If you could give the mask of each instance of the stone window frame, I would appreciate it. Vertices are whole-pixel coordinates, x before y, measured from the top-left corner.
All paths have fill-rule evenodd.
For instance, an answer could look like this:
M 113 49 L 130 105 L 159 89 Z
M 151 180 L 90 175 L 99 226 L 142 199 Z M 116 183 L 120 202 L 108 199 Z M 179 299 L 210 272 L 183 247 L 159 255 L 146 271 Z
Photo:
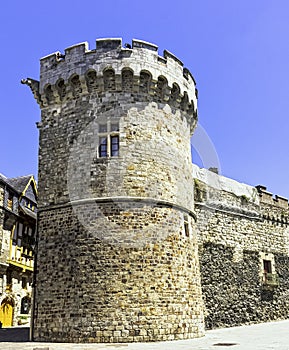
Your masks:
M 277 277 L 278 277 L 276 271 L 274 254 L 272 253 L 260 252 L 259 267 L 260 265 L 260 279 L 263 285 L 269 284 L 276 285 L 278 284 Z M 270 271 L 270 272 L 264 270 L 264 265 L 265 263 L 268 264 Z M 274 278 L 275 282 L 270 282 L 267 276 L 269 275 L 272 276 Z
M 98 124 L 98 141 L 97 154 L 97 158 L 102 158 L 119 157 L 119 147 L 120 139 L 119 134 L 120 136 L 119 127 L 119 120 L 109 119 L 105 121 L 100 121 Z

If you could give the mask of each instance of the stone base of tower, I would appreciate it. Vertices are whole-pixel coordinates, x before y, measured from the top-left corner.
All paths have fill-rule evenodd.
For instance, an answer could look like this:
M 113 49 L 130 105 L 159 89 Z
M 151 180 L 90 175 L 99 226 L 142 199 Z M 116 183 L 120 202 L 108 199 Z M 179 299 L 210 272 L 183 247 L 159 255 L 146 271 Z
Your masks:
M 201 291 L 197 244 L 194 228 L 194 218 L 185 214 L 181 210 L 167 207 L 159 204 L 154 206 L 139 202 L 126 204 L 101 203 L 101 214 L 96 214 L 97 220 L 91 217 L 91 213 L 96 212 L 94 205 L 85 204 L 74 207 L 60 207 L 39 213 L 39 229 L 41 233 L 38 250 L 38 265 L 36 283 L 36 303 L 34 313 L 33 341 L 65 342 L 141 342 L 175 340 L 204 336 L 203 305 Z M 102 236 L 102 231 L 105 226 L 106 237 Z M 122 240 L 124 231 L 127 240 Z M 135 237 L 142 232 L 143 236 Z

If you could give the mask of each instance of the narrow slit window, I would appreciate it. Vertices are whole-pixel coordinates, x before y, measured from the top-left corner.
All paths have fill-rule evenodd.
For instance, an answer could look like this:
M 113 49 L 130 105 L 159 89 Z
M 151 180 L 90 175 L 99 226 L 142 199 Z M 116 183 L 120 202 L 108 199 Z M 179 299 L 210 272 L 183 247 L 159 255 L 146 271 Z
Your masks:
M 20 246 L 21 248 L 22 242 L 23 233 L 25 232 L 25 226 L 21 223 L 19 223 L 18 230 L 17 238 L 16 243 L 16 244 L 19 248 Z
M 15 245 L 16 245 L 17 242 L 18 228 L 20 224 L 19 223 L 15 225 L 13 232 L 12 244 Z
M 186 214 L 184 217 L 184 226 L 185 236 L 188 237 L 190 236 L 189 224 L 188 217 Z

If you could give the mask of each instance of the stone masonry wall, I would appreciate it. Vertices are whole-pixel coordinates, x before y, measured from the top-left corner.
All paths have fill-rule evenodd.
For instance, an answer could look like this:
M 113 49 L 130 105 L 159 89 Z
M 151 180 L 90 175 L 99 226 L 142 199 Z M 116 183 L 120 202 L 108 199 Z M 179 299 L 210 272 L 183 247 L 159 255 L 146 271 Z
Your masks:
M 150 197 L 171 202 L 193 209 L 193 193 L 186 190 L 194 184 L 191 177 L 190 146 L 190 130 L 186 120 L 179 112 L 173 113 L 168 105 L 158 105 L 153 102 L 135 102 L 140 99 L 138 95 L 128 96 L 118 93 L 110 94 L 107 104 L 103 102 L 99 108 L 100 101 L 105 99 L 106 95 L 86 97 L 90 102 L 79 101 L 79 105 L 74 101 L 69 101 L 61 107 L 57 115 L 49 109 L 42 112 L 42 126 L 40 130 L 40 139 L 41 151 L 39 157 L 39 205 L 52 205 L 83 198 L 114 196 L 129 196 Z M 98 124 L 109 121 L 119 122 L 120 151 L 119 158 L 97 158 L 98 140 Z M 102 108 L 107 112 L 101 112 Z
M 202 288 L 205 305 L 205 312 L 206 328 L 213 328 L 288 318 L 289 304 L 288 300 L 289 290 L 288 280 L 289 276 L 288 267 L 288 207 L 281 208 L 279 203 L 272 201 L 269 206 L 260 199 L 253 200 L 248 197 L 215 189 L 197 180 L 195 195 L 197 219 L 197 229 L 199 236 L 199 248 L 202 282 Z M 273 272 L 277 275 L 278 283 L 272 286 L 264 283 L 263 260 L 267 255 L 272 260 Z
M 38 229 L 39 233 L 33 339 L 39 341 L 111 342 L 149 341 L 183 339 L 201 336 L 204 332 L 203 312 L 194 210 L 194 192 L 186 190 L 193 187 L 190 141 L 197 119 L 197 92 L 192 75 L 175 56 L 167 52 L 160 58 L 155 45 L 133 40 L 132 49 L 122 48 L 120 39 L 98 40 L 96 49 L 89 51 L 85 43 L 66 49 L 64 55 L 54 54 L 41 59 L 40 82 L 30 79 L 22 81 L 30 86 L 41 108 L 39 164 L 39 207 Z M 102 137 L 109 143 L 113 134 L 119 137 L 119 152 L 113 155 L 109 148 L 101 155 Z
M 275 255 L 276 270 L 279 276 L 279 287 L 267 288 L 261 282 L 259 277 L 260 269 L 260 260 L 259 253 L 255 251 L 243 251 L 243 260 L 236 262 L 233 258 L 233 249 L 225 246 L 211 243 L 205 243 L 200 255 L 201 259 L 202 287 L 206 309 L 205 315 L 206 325 L 207 329 L 270 321 L 288 318 L 289 310 L 289 303 L 288 301 L 289 289 L 288 281 L 289 277 L 288 269 L 289 257 L 279 254 Z
M 34 340 L 45 341 L 91 342 L 121 342 L 183 339 L 204 335 L 203 311 L 205 302 L 205 321 L 208 328 L 287 318 L 289 310 L 288 294 L 289 220 L 288 201 L 281 197 L 272 198 L 263 186 L 254 188 L 200 169 L 191 164 L 190 139 L 197 122 L 197 93 L 194 78 L 178 58 L 167 51 L 159 57 L 156 45 L 137 40 L 132 41 L 132 48 L 123 48 L 121 39 L 98 39 L 95 50 L 89 50 L 86 42 L 66 49 L 63 55 L 58 52 L 41 59 L 40 81 L 29 79 L 23 80 L 31 89 L 41 109 L 39 165 L 39 218 L 38 267 L 36 273 L 36 304 L 34 314 Z M 108 153 L 101 157 L 99 153 L 101 128 L 105 124 L 109 128 L 116 123 L 119 140 L 119 153 L 115 156 Z M 272 264 L 271 279 L 264 272 L 264 261 Z
M 94 232 L 88 232 L 83 228 L 71 207 L 40 213 L 40 232 L 47 232 L 40 236 L 38 262 L 41 267 L 37 275 L 37 287 L 34 336 L 36 341 L 41 340 L 76 342 L 121 342 L 183 339 L 202 335 L 203 331 L 202 301 L 198 269 L 197 247 L 195 232 L 191 232 L 191 237 L 186 237 L 184 232 L 182 214 L 172 209 L 160 206 L 153 208 L 140 203 L 130 204 L 124 211 L 124 205 L 117 215 L 114 203 L 101 204 L 103 215 L 95 223 Z M 109 219 L 114 221 L 114 237 L 122 237 L 124 227 L 127 239 L 120 244 L 111 240 L 100 239 L 107 229 L 106 223 Z M 142 234 L 147 234 L 147 241 L 140 246 L 135 245 L 135 224 L 151 226 L 149 230 L 142 230 Z M 87 204 L 80 208 L 88 218 L 90 211 Z M 158 232 L 167 231 L 167 236 L 160 239 Z M 128 213 L 134 212 L 135 220 L 126 218 Z M 143 213 L 150 212 L 150 218 Z M 96 236 L 97 229 L 101 231 Z
M 120 124 L 120 157 L 108 159 L 96 158 L 96 136 L 98 119 L 91 121 L 88 129 L 84 128 L 85 141 L 81 142 L 82 132 L 78 136 L 79 141 L 69 150 L 62 146 L 65 135 L 69 131 L 69 122 L 65 123 L 65 115 L 71 119 L 71 115 L 62 109 L 64 117 L 58 127 L 41 129 L 41 143 L 39 192 L 44 203 L 49 199 L 52 208 L 49 215 L 45 208 L 39 219 L 39 243 L 37 289 L 34 340 L 52 340 L 108 342 L 166 340 L 190 338 L 203 335 L 202 303 L 196 238 L 194 232 L 195 220 L 192 212 L 193 204 L 193 193 L 186 190 L 193 183 L 190 177 L 189 144 L 180 135 L 190 135 L 186 120 L 180 118 L 180 114 L 172 112 L 169 106 L 159 109 L 155 102 L 142 108 L 139 102 L 139 108 L 122 109 L 122 114 L 113 109 L 101 114 L 102 121 L 114 117 Z M 62 226 L 71 215 L 59 208 L 68 198 L 73 203 L 73 215 L 77 216 L 79 223 L 71 222 L 71 226 Z M 83 256 L 87 257 L 78 272 L 83 283 L 71 278 L 71 264 L 77 263 Z M 184 229 L 184 216 L 190 217 L 192 239 L 182 239 L 180 234 Z M 62 277 L 55 276 L 55 283 L 47 281 L 47 273 L 56 266 Z M 110 261 L 108 266 L 106 262 L 98 274 L 93 272 L 100 262 L 95 261 L 95 250 L 102 261 Z M 145 268 L 139 270 L 132 259 L 142 259 L 146 256 Z M 119 281 L 115 292 L 108 282 L 119 280 L 122 275 L 121 281 L 128 280 L 130 285 Z M 161 214 L 155 212 L 161 204 L 181 210 L 167 209 Z M 120 249 L 118 245 L 133 246 L 137 243 L 133 256 L 130 249 Z M 78 305 L 83 293 L 91 302 Z M 113 204 L 102 203 L 104 198 L 113 198 Z M 76 254 L 75 249 L 81 252 L 74 258 L 64 252 Z M 76 240 L 72 245 L 66 238 L 71 236 Z M 64 231 L 64 243 L 58 240 Z M 155 278 L 167 281 L 159 284 Z M 141 202 L 136 209 L 134 200 Z M 160 248 L 152 248 L 151 244 L 160 245 Z M 104 278 L 106 284 L 99 290 Z M 59 134 L 62 144 L 57 145 Z M 83 200 L 86 206 L 78 205 Z M 57 261 L 57 256 L 61 257 L 62 262 Z M 70 267 L 67 272 L 62 266 Z M 91 309 L 98 302 L 99 307 Z M 70 248 L 65 251 L 65 244 Z M 110 265 L 115 266 L 111 272 Z M 56 314 L 62 315 L 58 320 Z M 72 326 L 74 331 L 68 333 Z M 55 148 L 58 152 L 50 151 Z M 48 168 L 48 164 L 55 165 Z

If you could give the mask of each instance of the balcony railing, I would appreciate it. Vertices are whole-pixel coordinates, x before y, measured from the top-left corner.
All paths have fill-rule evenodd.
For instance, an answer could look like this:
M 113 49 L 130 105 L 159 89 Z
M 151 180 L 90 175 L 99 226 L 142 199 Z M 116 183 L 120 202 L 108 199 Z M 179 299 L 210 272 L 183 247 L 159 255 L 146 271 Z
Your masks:
M 263 278 L 263 284 L 270 287 L 275 287 L 279 286 L 279 282 L 278 275 L 276 274 L 268 273 L 264 273 Z
M 23 247 L 20 247 L 16 245 L 12 245 L 10 252 L 10 256 L 9 263 L 31 270 L 33 269 L 33 254 L 31 250 L 24 249 Z

